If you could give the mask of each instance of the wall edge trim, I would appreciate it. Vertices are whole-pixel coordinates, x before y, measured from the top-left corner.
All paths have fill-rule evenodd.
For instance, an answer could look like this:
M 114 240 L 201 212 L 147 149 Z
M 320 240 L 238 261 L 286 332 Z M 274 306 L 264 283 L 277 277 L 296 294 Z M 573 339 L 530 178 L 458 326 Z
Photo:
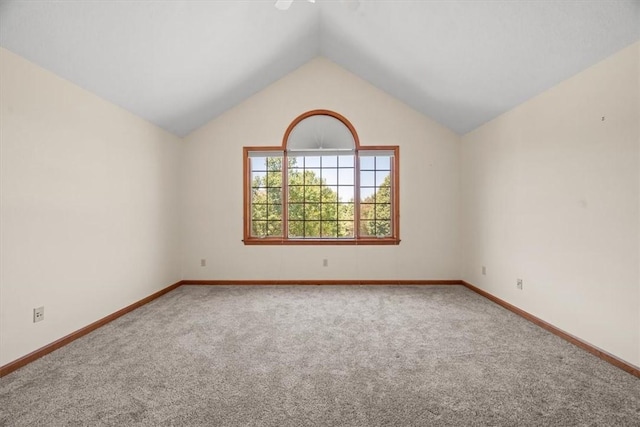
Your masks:
M 14 371 L 62 347 L 120 317 L 152 301 L 182 285 L 182 281 L 179 281 L 154 293 L 115 312 L 102 318 L 57 340 L 0 367 L 0 378 L 5 376 Z
M 461 280 L 462 284 L 470 290 L 484 297 L 531 322 L 570 343 L 590 353 L 608 363 L 640 379 L 640 367 L 635 366 L 573 335 L 568 333 L 545 321 L 475 286 L 468 282 Z
M 560 329 L 549 323 L 463 280 L 406 280 L 401 280 L 241 280 L 181 280 L 84 327 L 5 365 L 0 367 L 0 378 L 5 376 L 99 328 L 112 321 L 142 306 L 183 285 L 215 286 L 220 285 L 261 285 L 265 286 L 280 285 L 461 285 L 527 320 L 618 368 L 640 379 L 640 368 L 629 363 Z
M 198 280 L 186 279 L 182 281 L 182 285 L 199 285 L 208 286 L 231 285 L 256 285 L 261 286 L 284 285 L 462 285 L 462 280 L 453 280 L 449 279 L 437 280 L 367 280 L 287 280 Z

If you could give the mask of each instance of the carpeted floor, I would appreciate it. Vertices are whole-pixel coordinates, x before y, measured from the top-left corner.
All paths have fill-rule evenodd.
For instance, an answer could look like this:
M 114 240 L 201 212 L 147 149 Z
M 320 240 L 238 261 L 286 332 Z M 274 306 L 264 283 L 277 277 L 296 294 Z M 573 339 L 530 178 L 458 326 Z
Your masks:
M 640 426 L 640 381 L 460 286 L 184 286 L 0 380 L 0 425 L 5 426 L 313 426 Z

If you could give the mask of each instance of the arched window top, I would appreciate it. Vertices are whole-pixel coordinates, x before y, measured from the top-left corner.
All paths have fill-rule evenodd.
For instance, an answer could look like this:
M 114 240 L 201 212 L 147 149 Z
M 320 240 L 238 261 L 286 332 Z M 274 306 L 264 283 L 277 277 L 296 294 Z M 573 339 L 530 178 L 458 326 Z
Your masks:
M 329 110 L 312 110 L 297 117 L 286 130 L 283 140 L 283 150 L 292 153 L 311 153 L 316 152 L 324 154 L 331 152 L 355 152 L 359 147 L 358 136 L 352 124 L 344 116 Z

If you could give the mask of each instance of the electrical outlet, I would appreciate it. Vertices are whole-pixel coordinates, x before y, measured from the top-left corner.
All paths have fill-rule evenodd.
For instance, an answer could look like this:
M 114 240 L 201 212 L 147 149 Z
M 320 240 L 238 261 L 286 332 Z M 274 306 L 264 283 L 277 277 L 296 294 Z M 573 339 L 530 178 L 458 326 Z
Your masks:
M 323 259 L 323 267 L 328 267 L 329 263 L 328 265 L 328 259 Z
M 482 275 L 486 275 L 486 266 L 482 266 Z
M 517 279 L 517 289 L 522 290 L 523 288 L 523 280 L 521 279 Z
M 36 308 L 33 309 L 33 322 L 35 323 L 44 320 L 44 306 Z
M 200 262 L 200 266 L 202 267 L 206 266 L 206 259 L 201 259 Z

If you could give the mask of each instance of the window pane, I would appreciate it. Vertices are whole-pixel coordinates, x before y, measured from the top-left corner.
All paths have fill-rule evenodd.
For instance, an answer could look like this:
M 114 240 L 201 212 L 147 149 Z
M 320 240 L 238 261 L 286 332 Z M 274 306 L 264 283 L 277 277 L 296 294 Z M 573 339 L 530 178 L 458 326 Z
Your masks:
M 320 209 L 321 207 L 321 219 L 326 220 L 337 220 L 337 204 L 333 203 L 322 203 Z
M 379 220 L 375 221 L 375 235 L 379 237 L 386 237 L 391 235 L 391 221 L 389 220 Z
M 305 156 L 304 159 L 304 167 L 308 169 L 311 168 L 320 168 L 320 157 L 318 156 Z
M 252 188 L 252 200 L 256 200 L 256 198 L 262 197 L 266 199 L 266 187 L 262 186 L 263 187 Z
M 271 188 L 267 188 L 267 203 L 272 204 L 276 204 L 280 205 L 282 204 L 281 193 L 281 188 L 279 187 L 275 187 Z
M 321 201 L 324 202 L 337 202 L 337 196 L 338 198 L 337 191 L 338 190 L 337 186 L 323 186 L 322 189 L 322 197 Z
M 305 169 L 304 176 L 304 184 L 307 185 L 318 185 L 321 183 L 320 178 L 320 169 Z
M 251 169 L 254 171 L 266 171 L 266 158 L 264 157 L 251 157 L 250 160 Z
M 290 156 L 288 158 L 288 168 L 296 167 L 301 168 L 305 167 L 304 166 L 304 157 Z
M 338 184 L 338 169 L 333 168 L 325 169 L 323 167 L 322 171 L 322 175 L 323 183 L 326 185 L 330 186 L 334 186 Z
M 353 202 L 354 194 L 354 187 L 352 186 L 339 186 L 338 189 L 338 200 L 341 202 Z
M 304 188 L 305 187 L 296 185 L 297 186 L 291 185 L 290 184 L 288 188 L 289 190 L 288 201 L 291 202 L 300 202 L 300 203 L 304 201 Z
M 252 221 L 252 235 L 258 237 L 265 237 L 267 234 L 267 222 L 265 221 Z
M 267 187 L 281 187 L 282 185 L 282 175 L 281 171 L 268 171 L 266 175 L 266 183 Z
M 360 206 L 360 218 L 364 220 L 371 219 L 375 219 L 375 205 L 373 204 L 365 203 L 361 203 Z
M 255 170 L 252 174 L 251 182 L 252 187 L 256 187 L 265 186 L 266 184 L 266 171 L 255 172 Z
M 337 237 L 337 228 L 338 224 L 337 221 L 322 221 L 321 224 L 322 229 L 321 232 L 321 236 L 324 237 Z
M 282 222 L 280 221 L 269 221 L 267 227 L 267 235 L 270 236 L 281 236 L 282 234 Z
M 320 221 L 308 221 L 304 223 L 304 227 L 305 237 L 310 238 L 317 238 L 321 237 L 320 232 Z
M 252 204 L 251 208 L 252 218 L 256 219 L 267 220 L 267 203 L 266 190 L 262 191 L 254 191 L 252 195 Z
M 340 167 L 354 167 L 354 156 L 352 155 L 349 155 L 345 156 L 339 156 L 338 161 L 339 168 Z
M 389 187 L 381 187 L 377 189 L 376 199 L 376 203 L 390 203 L 392 202 L 391 197 L 391 188 Z
M 360 223 L 360 235 L 366 237 L 376 236 L 375 235 L 375 228 L 374 221 L 365 220 L 361 220 Z
M 267 212 L 268 218 L 266 218 L 270 221 L 277 220 L 281 220 L 282 218 L 282 204 L 278 203 L 280 204 L 271 204 L 267 205 Z
M 374 157 L 370 157 L 366 156 L 368 157 L 360 157 L 360 170 L 375 170 L 375 159 Z
M 320 220 L 321 218 L 321 207 L 320 203 L 306 203 L 305 206 L 305 220 Z
M 379 204 L 375 205 L 375 219 L 378 220 L 382 219 L 385 220 L 390 220 L 391 218 L 391 206 L 392 205 L 384 203 L 386 204 Z
M 255 220 L 267 220 L 267 205 L 265 204 L 253 204 L 252 207 L 252 219 Z
M 338 224 L 338 237 L 347 238 L 351 237 L 351 238 L 355 236 L 354 231 L 354 221 L 339 221 Z
M 288 207 L 288 213 L 289 219 L 294 220 L 303 220 L 304 218 L 304 205 L 302 204 L 289 204 Z
M 370 203 L 375 201 L 374 195 L 376 190 L 375 187 L 361 187 L 360 190 L 360 196 L 361 202 Z
M 320 186 L 305 186 L 304 189 L 304 198 L 305 202 L 319 202 L 321 198 L 320 194 L 321 188 Z
M 390 186 L 391 182 L 391 178 L 390 173 L 389 171 L 376 171 L 376 185 L 379 186 Z
M 270 171 L 281 171 L 282 169 L 283 159 L 280 155 L 275 157 L 267 157 L 266 160 L 266 169 Z
M 391 168 L 391 158 L 388 156 L 376 156 L 375 159 L 376 170 L 390 170 Z
M 338 184 L 341 185 L 354 185 L 354 169 L 352 168 L 346 168 L 342 169 L 338 169 Z
M 365 220 L 361 222 L 361 235 L 369 237 L 386 237 L 391 235 L 391 220 Z
M 288 233 L 289 237 L 296 238 L 300 238 L 304 236 L 304 222 L 302 221 L 291 221 L 291 219 L 288 223 Z
M 348 220 L 352 221 L 355 219 L 354 216 L 354 203 L 340 203 L 338 206 L 338 216 L 340 220 Z
M 289 185 L 303 185 L 304 183 L 304 170 L 301 168 L 290 168 L 288 171 L 288 176 L 287 180 Z
M 372 187 L 375 186 L 375 172 L 373 171 L 361 171 L 360 176 L 360 186 Z
M 330 167 L 337 167 L 338 165 L 338 157 L 336 156 L 323 156 L 321 162 L 322 160 L 322 166 L 323 168 Z

